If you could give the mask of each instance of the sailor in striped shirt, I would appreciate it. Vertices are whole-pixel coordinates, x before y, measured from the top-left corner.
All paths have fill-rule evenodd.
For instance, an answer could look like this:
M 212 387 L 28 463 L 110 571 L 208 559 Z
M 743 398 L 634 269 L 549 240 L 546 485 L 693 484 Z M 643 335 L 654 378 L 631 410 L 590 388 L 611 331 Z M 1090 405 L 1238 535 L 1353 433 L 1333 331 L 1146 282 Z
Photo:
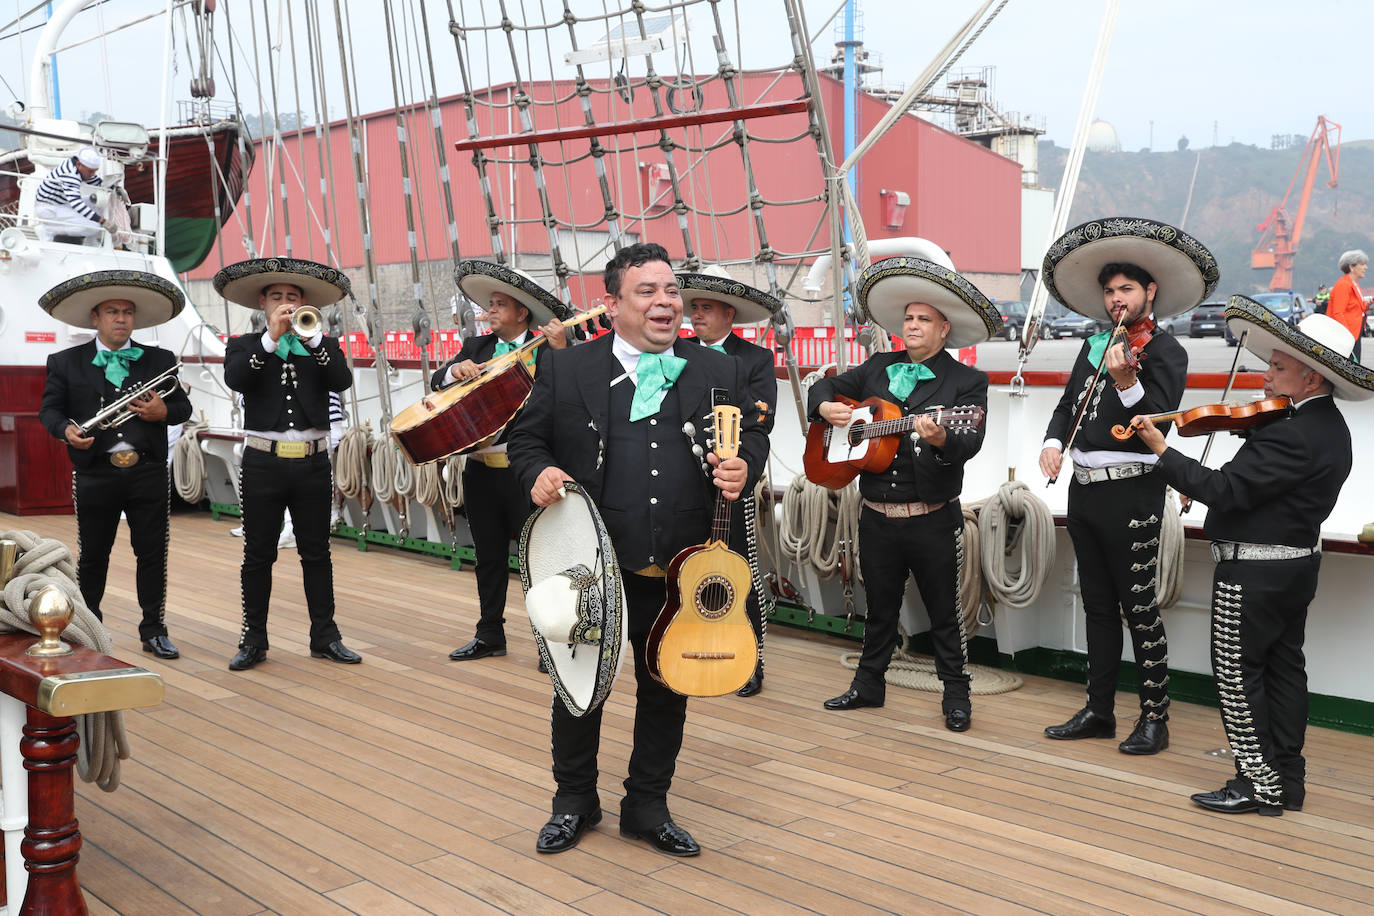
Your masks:
M 79 152 L 56 167 L 43 178 L 36 193 L 35 215 L 39 221 L 40 239 L 51 240 L 58 235 L 75 236 L 86 242 L 100 237 L 103 224 L 102 216 L 93 208 L 83 192 L 83 185 L 102 186 L 98 173 L 102 158 L 93 147 L 83 147 Z

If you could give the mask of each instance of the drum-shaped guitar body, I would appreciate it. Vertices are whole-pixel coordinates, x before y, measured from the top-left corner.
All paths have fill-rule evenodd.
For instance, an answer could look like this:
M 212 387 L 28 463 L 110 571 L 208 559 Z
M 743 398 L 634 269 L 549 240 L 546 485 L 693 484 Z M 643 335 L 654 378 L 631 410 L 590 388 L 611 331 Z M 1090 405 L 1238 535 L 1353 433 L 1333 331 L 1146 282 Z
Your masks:
M 391 424 L 391 431 L 404 456 L 413 464 L 421 464 L 484 447 L 492 442 L 510 422 L 528 398 L 533 386 L 533 377 L 525 361 L 510 353 L 488 363 L 480 377 L 430 393 L 396 415 Z
M 719 541 L 713 540 L 704 545 L 684 549 L 673 560 L 668 570 L 667 601 L 650 635 L 647 651 L 652 672 L 669 688 L 683 695 L 704 697 L 728 695 L 743 686 L 755 670 L 759 649 L 744 607 L 751 581 L 748 561 Z

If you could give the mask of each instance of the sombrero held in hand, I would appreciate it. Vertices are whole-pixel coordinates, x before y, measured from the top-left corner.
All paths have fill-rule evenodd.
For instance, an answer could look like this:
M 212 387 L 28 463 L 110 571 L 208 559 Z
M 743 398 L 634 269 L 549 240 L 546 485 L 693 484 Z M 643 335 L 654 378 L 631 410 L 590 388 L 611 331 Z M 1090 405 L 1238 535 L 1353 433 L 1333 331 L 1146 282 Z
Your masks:
M 857 282 L 860 307 L 883 329 L 900 337 L 906 308 L 910 303 L 924 303 L 938 310 L 951 325 L 945 345 L 950 348 L 967 347 L 989 339 L 1001 326 L 1001 315 L 989 299 L 953 269 L 918 257 L 903 256 L 888 258 L 875 262 L 860 275 Z
M 214 289 L 227 300 L 249 308 L 260 309 L 259 295 L 268 287 L 277 284 L 291 284 L 301 289 L 306 304 L 319 308 L 334 304 L 349 294 L 351 286 L 347 276 L 339 270 L 309 260 L 290 258 L 261 258 L 242 261 L 225 267 L 216 274 L 213 280 Z
M 523 271 L 493 262 L 479 259 L 468 259 L 460 262 L 455 271 L 455 281 L 464 295 L 483 309 L 488 308 L 491 294 L 498 292 L 509 296 L 529 310 L 531 326 L 542 327 L 556 318 L 565 321 L 572 317 L 572 310 Z
M 685 312 L 695 300 L 716 300 L 735 309 L 735 324 L 751 324 L 772 319 L 783 312 L 783 303 L 768 293 L 733 279 L 727 271 L 717 265 L 711 265 L 698 272 L 677 272 L 677 282 Z
M 1306 317 L 1295 327 L 1259 303 L 1242 295 L 1233 295 L 1223 314 L 1232 333 L 1239 339 L 1243 337 L 1245 348 L 1267 362 L 1275 351 L 1282 352 L 1317 372 L 1332 384 L 1335 397 L 1362 401 L 1374 396 L 1374 371 L 1351 360 L 1355 339 L 1349 330 L 1328 315 L 1316 314 Z
M 185 296 L 175 284 L 159 276 L 142 271 L 117 269 L 96 271 L 68 279 L 50 289 L 39 298 L 39 305 L 54 319 L 78 328 L 93 328 L 92 309 L 107 300 L 124 300 L 132 302 L 135 307 L 133 330 L 148 328 L 170 321 L 185 307 Z
M 1049 247 L 1042 264 L 1042 276 L 1049 294 L 1078 314 L 1112 323 L 1105 306 L 1099 272 L 1110 263 L 1131 263 L 1148 271 L 1157 285 L 1152 311 L 1156 320 L 1178 315 L 1196 306 L 1215 290 L 1220 271 L 1212 254 L 1201 242 L 1169 225 L 1145 218 L 1113 217 L 1090 221 L 1067 231 Z

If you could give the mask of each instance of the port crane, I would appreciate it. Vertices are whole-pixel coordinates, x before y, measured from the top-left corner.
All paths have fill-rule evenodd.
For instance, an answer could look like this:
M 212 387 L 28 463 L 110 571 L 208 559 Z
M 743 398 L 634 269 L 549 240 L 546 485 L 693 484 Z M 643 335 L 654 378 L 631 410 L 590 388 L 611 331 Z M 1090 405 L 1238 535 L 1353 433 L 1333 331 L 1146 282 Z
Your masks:
M 1324 158 L 1329 176 L 1326 187 L 1337 187 L 1341 125 L 1319 115 L 1317 122 L 1283 198 L 1255 229 L 1262 234 L 1251 255 L 1251 266 L 1255 269 L 1269 269 L 1273 271 L 1269 286 L 1271 291 L 1286 291 L 1292 288 L 1292 268 L 1299 245 L 1319 164 Z M 1288 205 L 1301 176 L 1302 184 L 1295 217 L 1291 216 Z

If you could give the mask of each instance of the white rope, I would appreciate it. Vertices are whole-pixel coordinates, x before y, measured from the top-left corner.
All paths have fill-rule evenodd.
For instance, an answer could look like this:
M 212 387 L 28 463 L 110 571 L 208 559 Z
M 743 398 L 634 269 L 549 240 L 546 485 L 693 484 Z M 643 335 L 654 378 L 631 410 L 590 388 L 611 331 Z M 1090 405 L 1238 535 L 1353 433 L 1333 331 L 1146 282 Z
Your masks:
M 1053 517 L 1047 505 L 1023 481 L 1007 481 L 983 506 L 979 515 L 979 531 L 981 538 L 981 566 L 991 601 L 1015 608 L 1026 607 L 1036 599 L 1051 573 L 1055 557 L 1055 534 Z
M 20 553 L 12 579 L 5 585 L 0 606 L 0 630 L 38 634 L 28 615 L 29 600 L 38 592 L 49 585 L 59 588 L 73 606 L 73 618 L 61 635 L 68 641 L 107 655 L 113 651 L 113 644 L 102 622 L 88 609 L 77 585 L 75 569 L 69 549 L 61 541 L 43 538 L 30 530 L 0 531 L 0 537 L 17 542 Z M 130 751 L 122 710 L 77 716 L 76 723 L 79 740 L 77 769 L 83 781 L 94 782 L 104 791 L 113 792 L 120 784 L 120 760 L 129 759 Z
M 445 459 L 443 473 L 443 501 L 455 509 L 463 505 L 464 499 L 462 476 L 467 458 L 461 455 L 455 455 Z
M 345 498 L 360 499 L 367 486 L 371 466 L 369 453 L 371 438 L 371 424 L 368 420 L 362 424 L 350 427 L 343 435 L 336 450 L 334 473 L 336 485 Z
M 1171 487 L 1166 492 L 1160 531 L 1160 542 L 1157 567 L 1158 581 L 1156 596 L 1159 607 L 1165 609 L 1173 607 L 1181 597 L 1185 542 L 1183 524 L 1176 492 Z
M 403 459 L 396 450 L 390 437 L 383 437 L 384 444 L 392 446 L 393 469 L 392 474 L 393 488 L 396 494 L 407 500 L 413 498 L 415 494 L 417 479 L 414 466 L 408 461 Z
M 895 651 L 884 677 L 885 684 L 928 692 L 943 693 L 944 687 L 937 675 L 933 658 L 908 653 L 899 646 Z M 1019 675 L 981 665 L 966 665 L 971 677 L 969 687 L 971 695 L 993 695 L 1009 692 L 1022 686 L 1023 682 Z M 861 652 L 845 652 L 840 657 L 841 664 L 851 670 L 857 670 Z
M 199 503 L 205 496 L 206 465 L 205 458 L 200 446 L 199 434 L 210 426 L 207 422 L 197 421 L 188 421 L 184 426 L 182 434 L 173 446 L 172 465 L 173 482 L 177 493 L 183 500 L 194 505 Z
M 784 494 L 779 539 L 782 558 L 798 565 L 807 564 L 815 568 L 823 579 L 831 578 L 841 571 L 841 541 L 847 542 L 850 547 L 854 569 L 858 568 L 857 528 L 860 499 L 857 484 L 853 482 L 841 490 L 833 490 L 811 483 L 802 475 L 797 475 Z
M 443 491 L 440 466 L 438 462 L 429 462 L 413 469 L 413 485 L 411 489 L 411 497 L 421 504 L 432 508 L 440 506 L 443 496 Z M 402 460 L 401 464 L 409 464 Z
M 396 494 L 395 482 L 396 478 L 395 462 L 398 460 L 395 449 L 389 437 L 377 437 L 372 443 L 371 449 L 370 474 L 371 489 L 377 499 L 384 502 L 391 500 Z
M 990 603 L 986 581 L 983 575 L 981 562 L 969 562 L 968 558 L 980 558 L 981 535 L 979 530 L 977 506 L 967 504 L 962 506 L 963 524 L 963 539 L 965 562 L 961 564 L 958 596 L 964 632 L 969 638 L 975 633 L 980 623 L 980 611 Z

